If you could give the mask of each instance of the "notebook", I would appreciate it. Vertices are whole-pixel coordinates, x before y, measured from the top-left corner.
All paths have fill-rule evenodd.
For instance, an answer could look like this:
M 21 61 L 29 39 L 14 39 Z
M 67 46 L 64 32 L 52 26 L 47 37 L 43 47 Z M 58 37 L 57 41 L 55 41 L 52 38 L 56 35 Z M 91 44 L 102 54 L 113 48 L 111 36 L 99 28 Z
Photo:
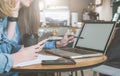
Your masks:
M 113 22 L 85 22 L 79 33 L 79 37 L 78 37 L 74 48 L 70 48 L 54 49 L 47 49 L 46 52 L 49 53 L 65 57 L 72 58 L 81 58 L 88 57 L 99 56 L 104 55 L 108 46 L 108 45 L 110 42 L 111 37 L 112 37 L 115 26 L 115 23 Z

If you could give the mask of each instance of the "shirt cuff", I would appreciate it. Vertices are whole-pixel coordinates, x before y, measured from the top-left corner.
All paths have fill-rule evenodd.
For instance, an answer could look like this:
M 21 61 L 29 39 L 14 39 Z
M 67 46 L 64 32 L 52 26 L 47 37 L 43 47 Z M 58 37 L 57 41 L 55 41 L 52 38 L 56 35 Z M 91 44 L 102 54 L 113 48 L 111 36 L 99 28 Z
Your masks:
M 56 49 L 56 45 L 55 41 L 50 41 L 52 42 L 46 42 L 44 48 L 52 49 Z
M 7 62 L 5 67 L 5 71 L 8 72 L 10 71 L 13 65 L 14 61 L 14 60 L 10 54 L 5 54 L 6 58 L 7 58 Z

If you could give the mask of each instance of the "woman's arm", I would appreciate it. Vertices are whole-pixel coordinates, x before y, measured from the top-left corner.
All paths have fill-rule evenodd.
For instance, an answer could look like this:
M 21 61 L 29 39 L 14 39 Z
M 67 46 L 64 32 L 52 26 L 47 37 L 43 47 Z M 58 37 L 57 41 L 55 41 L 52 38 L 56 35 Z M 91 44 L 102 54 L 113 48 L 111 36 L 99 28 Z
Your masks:
M 20 7 L 20 1 L 18 0 L 16 3 L 15 8 L 14 6 L 11 13 L 11 17 L 8 17 L 8 23 L 7 32 L 9 40 L 13 39 L 13 38 L 15 34 L 17 21 L 18 16 Z
M 16 21 L 13 22 L 9 21 L 8 20 L 8 24 L 7 31 L 8 39 L 11 40 L 13 39 L 16 31 Z
M 36 53 L 42 50 L 43 46 L 35 45 L 34 46 L 26 47 L 27 48 L 22 48 L 16 53 L 11 54 L 12 57 L 14 61 L 13 65 L 15 65 L 22 62 L 27 61 L 34 59 L 36 59 L 38 57 L 39 53 Z M 41 49 L 38 48 L 41 47 Z
M 36 59 L 38 57 L 39 53 L 37 52 L 41 51 L 44 45 L 41 45 L 41 46 L 37 44 L 37 45 L 32 46 L 20 49 L 17 53 L 10 54 L 4 53 L 0 53 L 0 74 L 5 72 L 9 72 L 12 67 L 16 64 L 20 63 L 21 62 L 28 61 L 34 59 Z M 2 50 L 1 48 L 0 51 Z

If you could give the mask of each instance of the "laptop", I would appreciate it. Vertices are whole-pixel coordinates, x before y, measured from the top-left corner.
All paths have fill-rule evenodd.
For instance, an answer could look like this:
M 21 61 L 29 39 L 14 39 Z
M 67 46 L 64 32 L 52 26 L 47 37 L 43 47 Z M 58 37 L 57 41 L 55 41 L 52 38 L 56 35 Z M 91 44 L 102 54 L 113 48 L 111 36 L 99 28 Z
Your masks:
M 73 48 L 67 47 L 69 48 L 53 49 L 46 49 L 46 52 L 49 53 L 57 55 L 64 57 L 71 58 L 78 58 L 91 57 L 104 55 L 107 49 L 108 45 L 110 42 L 115 26 L 116 25 L 115 22 L 85 22 L 79 33 L 79 35 L 75 44 L 75 47 Z

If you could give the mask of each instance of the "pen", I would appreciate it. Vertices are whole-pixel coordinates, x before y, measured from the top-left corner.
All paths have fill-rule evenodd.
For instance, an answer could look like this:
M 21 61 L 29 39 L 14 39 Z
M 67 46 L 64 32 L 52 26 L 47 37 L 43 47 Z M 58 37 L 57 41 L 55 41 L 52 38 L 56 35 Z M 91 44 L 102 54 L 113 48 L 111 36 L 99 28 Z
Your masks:
M 74 38 L 84 39 L 84 37 L 80 37 L 74 36 Z
M 74 38 L 84 39 L 84 37 L 80 37 L 72 35 L 68 35 L 68 37 L 73 36 L 74 36 Z M 61 37 L 65 37 L 62 35 L 58 36 Z

